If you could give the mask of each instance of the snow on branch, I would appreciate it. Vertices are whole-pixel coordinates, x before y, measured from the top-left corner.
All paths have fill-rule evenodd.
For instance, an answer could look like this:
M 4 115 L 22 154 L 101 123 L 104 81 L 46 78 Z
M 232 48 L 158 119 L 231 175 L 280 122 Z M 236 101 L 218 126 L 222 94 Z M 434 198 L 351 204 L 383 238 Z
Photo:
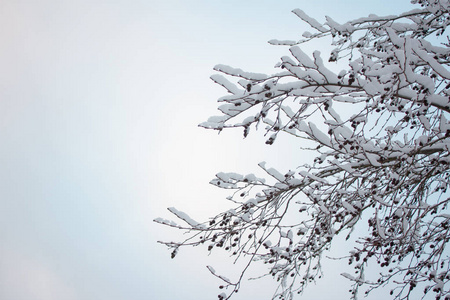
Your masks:
M 236 282 L 232 282 L 209 267 L 210 272 L 224 282 L 219 299 L 229 299 L 238 291 L 249 268 L 254 264 L 262 263 L 267 269 L 267 274 L 280 284 L 273 297 L 290 300 L 322 275 L 324 251 L 329 250 L 338 235 L 343 235 L 353 247 L 347 257 L 351 272 L 342 272 L 342 276 L 350 280 L 351 290 L 350 299 L 356 299 L 362 288 L 367 295 L 375 289 L 389 287 L 393 299 L 417 299 L 432 294 L 437 299 L 450 298 L 450 252 L 447 246 L 450 236 L 450 59 L 450 39 L 447 35 L 450 22 L 450 0 L 411 0 L 418 8 L 398 15 L 382 16 L 371 15 L 340 24 L 330 17 L 322 24 L 299 9 L 292 11 L 316 32 L 305 32 L 298 41 L 269 41 L 273 44 L 290 45 L 289 52 L 275 65 L 280 71 L 272 75 L 249 72 L 223 65 L 216 65 L 212 80 L 225 88 L 227 94 L 218 100 L 220 116 L 211 117 L 199 126 L 215 130 L 239 128 L 245 137 L 262 132 L 267 146 L 274 145 L 280 135 L 302 139 L 307 145 L 297 151 L 301 158 L 307 150 L 314 154 L 314 160 L 293 166 L 288 170 L 280 170 L 263 162 L 259 164 L 268 180 L 251 175 L 219 172 L 210 184 L 230 190 L 231 195 L 227 198 L 234 206 L 202 223 L 197 222 L 184 213 L 173 208 L 168 209 L 190 226 L 185 229 L 188 236 L 183 242 L 162 242 L 176 253 L 181 246 L 204 246 L 211 252 L 219 250 L 228 251 L 235 260 L 245 260 L 244 267 Z M 329 55 L 316 51 L 310 57 L 297 45 L 325 37 L 330 39 L 334 48 Z M 164 219 L 155 219 L 158 223 L 180 229 L 184 227 Z M 347 65 L 342 71 L 334 72 L 336 61 Z M 379 272 L 365 272 L 375 267 Z
M 171 207 L 167 209 L 175 215 L 180 219 L 181 219 L 194 228 L 198 228 L 200 229 L 204 228 L 204 226 L 191 218 L 185 213 L 176 209 L 177 208 Z
M 292 12 L 296 15 L 301 19 L 307 23 L 312 27 L 317 30 L 321 32 L 327 32 L 327 29 L 322 26 L 318 21 L 313 18 L 309 16 L 303 11 L 300 9 L 294 9 Z

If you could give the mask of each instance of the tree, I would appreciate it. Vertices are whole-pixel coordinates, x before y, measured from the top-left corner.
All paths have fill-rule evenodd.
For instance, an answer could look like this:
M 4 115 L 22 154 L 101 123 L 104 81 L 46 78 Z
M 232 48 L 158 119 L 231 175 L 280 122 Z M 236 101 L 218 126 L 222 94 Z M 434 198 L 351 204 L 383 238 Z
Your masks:
M 180 242 L 160 242 L 171 248 L 173 258 L 181 246 L 205 246 L 210 251 L 219 247 L 240 259 L 249 259 L 236 283 L 219 275 L 209 266 L 210 272 L 223 280 L 226 293 L 219 294 L 219 299 L 228 299 L 239 290 L 245 271 L 258 260 L 268 266 L 268 273 L 281 283 L 273 298 L 291 299 L 321 274 L 321 257 L 338 235 L 351 236 L 355 228 L 360 228 L 348 257 L 350 271 L 341 274 L 351 281 L 351 298 L 355 300 L 362 287 L 366 294 L 377 288 L 389 287 L 393 299 L 409 299 L 432 294 L 438 299 L 450 299 L 450 260 L 446 247 L 450 238 L 449 187 L 450 111 L 450 40 L 445 31 L 450 21 L 450 0 L 411 0 L 418 8 L 396 16 L 381 17 L 373 15 L 340 24 L 328 17 L 323 25 L 297 8 L 294 13 L 313 28 L 314 33 L 304 32 L 300 41 L 269 41 L 273 44 L 290 46 L 290 56 L 284 56 L 276 66 L 281 70 L 273 75 L 253 73 L 223 65 L 216 66 L 215 70 L 226 75 L 213 74 L 212 79 L 228 91 L 227 95 L 219 99 L 221 116 L 213 117 L 199 126 L 220 131 L 229 128 L 241 128 L 245 138 L 253 127 L 264 126 L 268 144 L 273 144 L 280 133 L 312 142 L 315 146 L 309 149 L 318 153 L 314 163 L 298 167 L 285 173 L 259 164 L 273 182 L 251 175 L 219 172 L 211 184 L 234 191 L 228 199 L 236 203 L 234 208 L 219 214 L 204 223 L 195 222 L 186 214 L 173 208 L 168 209 L 188 225 L 180 225 L 160 218 L 157 222 L 187 231 L 189 237 Z M 325 64 L 318 50 L 310 57 L 298 46 L 309 41 L 329 37 L 334 47 Z M 329 67 L 345 61 L 346 69 L 334 73 Z M 372 279 L 365 276 L 372 267 L 382 271 Z

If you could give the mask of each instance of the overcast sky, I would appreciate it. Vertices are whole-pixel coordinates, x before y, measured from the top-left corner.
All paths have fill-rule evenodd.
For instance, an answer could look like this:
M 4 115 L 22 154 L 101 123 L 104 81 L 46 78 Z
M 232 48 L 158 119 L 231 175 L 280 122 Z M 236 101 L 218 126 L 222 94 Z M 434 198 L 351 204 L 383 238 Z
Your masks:
M 225 93 L 209 79 L 214 64 L 223 63 L 251 71 L 271 73 L 280 56 L 288 54 L 287 48 L 267 45 L 269 39 L 297 39 L 308 27 L 289 11 L 298 7 L 323 22 L 326 14 L 340 22 L 372 13 L 383 15 L 400 12 L 410 7 L 407 1 L 314 0 L 249 1 L 129 0 L 0 0 L 0 300 L 23 300 L 216 299 L 220 282 L 211 276 L 205 266 L 211 264 L 230 278 L 236 275 L 223 255 L 208 256 L 205 249 L 183 250 L 175 260 L 170 260 L 170 252 L 156 240 L 177 240 L 179 233 L 152 222 L 155 217 L 170 218 L 167 207 L 174 206 L 201 220 L 232 205 L 224 199 L 227 193 L 207 184 L 218 171 L 258 172 L 257 163 L 263 160 L 282 169 L 293 167 L 303 159 L 294 143 L 282 138 L 271 147 L 265 146 L 260 133 L 243 140 L 241 131 L 217 133 L 198 128 L 197 124 L 216 114 L 216 99 Z M 348 287 L 338 280 L 339 264 L 330 264 L 323 281 L 304 295 L 316 299 L 346 299 Z M 250 282 L 234 299 L 270 299 L 274 285 L 265 280 Z

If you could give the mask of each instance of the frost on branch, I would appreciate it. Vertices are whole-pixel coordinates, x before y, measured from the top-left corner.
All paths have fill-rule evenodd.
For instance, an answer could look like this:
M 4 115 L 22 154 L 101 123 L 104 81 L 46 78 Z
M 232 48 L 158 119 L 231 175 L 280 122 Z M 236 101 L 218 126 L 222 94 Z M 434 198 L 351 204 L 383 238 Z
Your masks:
M 293 299 L 295 293 L 301 293 L 309 283 L 321 277 L 321 257 L 338 235 L 350 236 L 356 226 L 368 235 L 352 237 L 357 241 L 347 257 L 350 268 L 341 274 L 351 282 L 351 298 L 355 299 L 361 290 L 368 295 L 375 288 L 389 288 L 393 299 L 415 299 L 432 294 L 438 299 L 450 299 L 450 261 L 446 247 L 450 237 L 449 187 L 450 107 L 450 42 L 446 30 L 450 20 L 450 4 L 448 0 L 412 0 L 418 8 L 396 16 L 370 16 L 339 24 L 328 16 L 323 24 L 298 9 L 293 12 L 311 27 L 312 32 L 305 32 L 299 41 L 270 41 L 274 44 L 290 45 L 289 53 L 276 64 L 278 72 L 272 75 L 253 73 L 222 65 L 214 67 L 219 73 L 211 78 L 226 89 L 227 94 L 219 99 L 221 115 L 210 119 L 199 126 L 216 130 L 240 128 L 246 138 L 251 128 L 262 129 L 268 145 L 273 144 L 279 134 L 288 134 L 293 138 L 303 138 L 317 145 L 313 150 L 318 154 L 312 165 L 295 166 L 287 172 L 276 170 L 265 163 L 258 164 L 267 175 L 266 181 L 253 175 L 245 176 L 233 173 L 219 173 L 210 183 L 233 192 L 229 198 L 235 207 L 199 224 L 174 208 L 170 210 L 188 226 L 181 226 L 160 218 L 156 222 L 186 230 L 188 237 L 182 242 L 161 242 L 176 251 L 183 246 L 204 246 L 210 251 L 221 248 L 245 263 L 242 274 L 232 281 L 208 269 L 223 281 L 221 299 L 228 299 L 238 291 L 247 270 L 254 262 L 267 265 L 267 273 L 280 283 L 272 298 Z M 331 40 L 334 50 L 327 56 L 316 51 L 310 56 L 301 49 L 302 44 L 315 39 Z M 337 61 L 348 61 L 348 68 L 338 72 L 332 71 Z M 374 267 L 382 273 L 366 272 Z

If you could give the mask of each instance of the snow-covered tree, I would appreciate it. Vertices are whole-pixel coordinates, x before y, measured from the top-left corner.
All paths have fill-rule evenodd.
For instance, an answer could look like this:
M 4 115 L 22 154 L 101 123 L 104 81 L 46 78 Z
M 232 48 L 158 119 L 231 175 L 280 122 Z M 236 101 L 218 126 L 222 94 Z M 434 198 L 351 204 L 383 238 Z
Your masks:
M 378 288 L 388 288 L 393 299 L 418 299 L 424 295 L 433 295 L 438 299 L 450 299 L 450 258 L 446 249 L 450 236 L 449 188 L 450 140 L 450 42 L 446 30 L 450 20 L 450 0 L 411 0 L 418 8 L 398 15 L 380 16 L 372 15 L 340 24 L 328 17 L 323 25 L 299 9 L 292 11 L 302 20 L 311 26 L 313 32 L 305 32 L 298 41 L 270 41 L 271 45 L 289 45 L 290 56 L 283 56 L 277 66 L 279 72 L 272 75 L 253 73 L 223 65 L 216 66 L 215 70 L 224 74 L 213 75 L 212 79 L 227 90 L 228 94 L 219 99 L 221 115 L 211 118 L 200 126 L 219 131 L 230 128 L 241 128 L 245 137 L 255 128 L 262 127 L 267 137 L 266 144 L 273 144 L 280 133 L 309 141 L 317 156 L 315 161 L 281 173 L 261 162 L 260 166 L 268 175 L 267 179 L 232 173 L 218 173 L 211 183 L 219 187 L 231 190 L 235 207 L 199 224 L 186 214 L 173 208 L 168 209 L 188 225 L 181 225 L 162 219 L 157 222 L 187 231 L 188 238 L 180 242 L 160 242 L 171 248 L 173 258 L 181 246 L 205 246 L 210 252 L 219 247 L 239 259 L 248 259 L 238 280 L 232 281 L 218 274 L 209 266 L 210 272 L 224 281 L 219 299 L 229 299 L 240 287 L 244 274 L 253 263 L 266 263 L 268 273 L 280 284 L 273 298 L 292 299 L 320 275 L 322 255 L 341 234 L 354 241 L 353 249 L 348 254 L 349 270 L 341 274 L 351 281 L 351 299 Z M 334 48 L 325 58 L 317 50 L 311 56 L 302 51 L 302 44 L 312 40 L 329 38 Z M 339 72 L 330 70 L 342 65 L 346 68 Z M 382 271 L 368 272 L 372 267 Z

